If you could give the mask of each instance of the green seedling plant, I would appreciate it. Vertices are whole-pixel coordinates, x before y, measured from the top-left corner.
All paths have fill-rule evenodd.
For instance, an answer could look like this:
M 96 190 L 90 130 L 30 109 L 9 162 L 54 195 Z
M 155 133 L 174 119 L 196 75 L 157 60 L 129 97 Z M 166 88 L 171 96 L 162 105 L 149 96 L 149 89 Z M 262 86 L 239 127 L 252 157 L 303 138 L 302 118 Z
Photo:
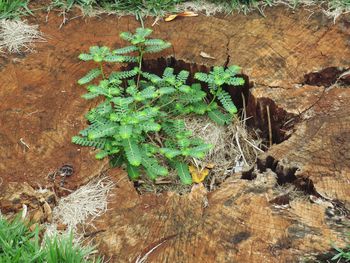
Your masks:
M 57 237 L 50 238 L 46 237 L 44 241 L 40 237 L 40 230 L 38 226 L 32 231 L 23 220 L 18 216 L 11 220 L 6 219 L 0 215 L 0 263 L 29 263 L 34 262 L 59 263 L 63 262 L 68 263 L 83 263 L 102 262 L 102 258 L 98 257 L 94 258 L 93 255 L 96 252 L 94 247 L 82 247 L 74 243 L 72 234 L 68 237 Z
M 202 115 L 207 114 L 214 121 L 221 125 L 229 124 L 237 110 L 227 92 L 223 90 L 223 85 L 242 85 L 244 80 L 236 76 L 240 69 L 236 66 L 225 68 L 216 66 L 209 74 L 197 73 L 195 78 L 208 84 L 211 95 L 209 101 L 207 94 L 202 88 L 200 83 L 186 84 L 190 73 L 184 70 L 176 74 L 173 68 L 168 67 L 164 69 L 164 73 L 160 76 L 143 70 L 143 59 L 145 54 L 159 52 L 171 46 L 171 44 L 160 39 L 149 39 L 152 29 L 138 28 L 135 33 L 124 32 L 119 35 L 123 40 L 130 42 L 128 46 L 113 50 L 107 47 L 92 46 L 89 53 L 80 54 L 79 58 L 84 61 L 93 61 L 98 65 L 77 82 L 81 85 L 87 85 L 88 92 L 82 96 L 86 99 L 92 99 L 102 96 L 103 101 L 85 115 L 90 125 L 79 133 L 81 135 L 72 137 L 72 142 L 84 146 L 89 146 L 99 149 L 96 155 L 97 160 L 109 157 L 112 166 L 118 166 L 125 165 L 130 179 L 135 181 L 144 173 L 153 180 L 169 174 L 169 169 L 175 169 L 180 179 L 183 184 L 191 184 L 192 180 L 188 166 L 189 158 L 203 158 L 212 146 L 197 138 L 185 127 L 184 117 L 191 115 Z M 105 69 L 106 63 L 129 63 L 136 65 L 129 70 L 107 73 Z

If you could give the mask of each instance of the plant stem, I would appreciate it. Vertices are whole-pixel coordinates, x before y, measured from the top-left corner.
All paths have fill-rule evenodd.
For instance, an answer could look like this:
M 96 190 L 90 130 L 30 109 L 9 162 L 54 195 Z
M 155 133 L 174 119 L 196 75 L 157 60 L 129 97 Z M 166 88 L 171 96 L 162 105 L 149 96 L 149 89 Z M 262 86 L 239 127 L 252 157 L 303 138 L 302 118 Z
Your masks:
M 140 56 L 139 59 L 139 63 L 137 81 L 137 89 L 139 89 L 139 86 L 141 74 L 142 65 L 143 55 L 144 54 L 142 50 L 141 49 L 140 47 L 139 52 Z
M 103 64 L 104 63 L 100 62 L 100 68 L 102 75 L 103 79 L 105 79 L 105 76 L 103 68 Z

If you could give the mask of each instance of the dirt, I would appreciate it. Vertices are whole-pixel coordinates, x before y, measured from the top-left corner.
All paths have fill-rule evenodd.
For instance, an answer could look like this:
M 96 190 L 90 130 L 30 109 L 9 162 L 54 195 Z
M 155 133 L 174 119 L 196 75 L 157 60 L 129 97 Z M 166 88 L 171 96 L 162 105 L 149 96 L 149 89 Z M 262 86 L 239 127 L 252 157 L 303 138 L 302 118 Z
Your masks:
M 347 104 L 350 97 L 349 85 L 345 81 L 338 87 L 329 86 L 339 74 L 328 74 L 322 79 L 322 69 L 339 68 L 344 72 L 350 68 L 350 35 L 347 29 L 349 20 L 327 21 L 322 14 L 303 11 L 293 13 L 283 7 L 265 11 L 266 19 L 257 13 L 246 16 L 240 14 L 224 17 L 212 17 L 180 18 L 168 23 L 162 22 L 154 26 L 155 35 L 173 43 L 173 48 L 159 55 L 205 66 L 239 64 L 254 86 L 249 90 L 248 113 L 253 117 L 250 124 L 268 133 L 268 122 L 266 106 L 269 106 L 275 144 L 258 159 L 259 170 L 254 176 L 246 175 L 250 180 L 244 180 L 239 173 L 227 181 L 216 191 L 209 193 L 200 185 L 194 186 L 190 194 L 181 196 L 173 193 L 139 195 L 120 169 L 108 171 L 118 185 L 110 199 L 109 212 L 96 221 L 96 230 L 107 230 L 96 233 L 94 241 L 111 262 L 134 262 L 156 246 L 158 247 L 147 257 L 149 262 L 296 262 L 313 253 L 318 254 L 331 249 L 330 240 L 342 247 L 349 227 L 350 181 L 350 109 Z M 85 91 L 75 83 L 93 65 L 82 64 L 76 56 L 96 44 L 117 47 L 122 45 L 118 36 L 120 32 L 134 29 L 139 26 L 133 17 L 118 18 L 111 16 L 73 19 L 59 30 L 62 18 L 51 12 L 46 23 L 46 12 L 29 19 L 39 25 L 49 41 L 37 44 L 36 53 L 14 56 L 2 55 L 0 62 L 0 95 L 2 99 L 0 106 L 0 193 L 4 192 L 11 182 L 26 182 L 32 186 L 53 186 L 48 174 L 67 164 L 73 166 L 74 172 L 66 181 L 65 187 L 73 190 L 106 169 L 106 162 L 96 161 L 92 150 L 71 144 L 70 138 L 85 126 L 84 115 L 96 102 L 88 102 L 80 97 Z M 217 59 L 209 60 L 199 56 L 202 50 Z M 316 76 L 316 81 L 305 82 L 306 76 Z M 154 20 L 146 19 L 145 26 L 150 26 Z M 326 87 L 319 79 L 328 81 Z

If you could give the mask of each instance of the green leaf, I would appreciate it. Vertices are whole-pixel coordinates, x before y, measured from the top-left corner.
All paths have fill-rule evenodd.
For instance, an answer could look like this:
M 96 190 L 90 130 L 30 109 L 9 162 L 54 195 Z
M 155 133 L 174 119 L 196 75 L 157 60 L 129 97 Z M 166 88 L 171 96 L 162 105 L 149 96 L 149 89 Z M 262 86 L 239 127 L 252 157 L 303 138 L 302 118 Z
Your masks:
M 120 126 L 120 129 L 119 134 L 122 139 L 129 139 L 131 136 L 133 132 L 132 126 L 130 125 L 122 125 L 124 126 Z
M 155 132 L 160 131 L 161 127 L 161 125 L 157 123 L 153 122 L 155 121 L 151 121 L 149 122 L 145 122 L 140 124 L 140 127 L 146 132 L 154 131 Z
M 121 38 L 127 41 L 131 41 L 133 39 L 133 35 L 129 32 L 122 32 L 120 35 Z
M 85 61 L 89 61 L 93 59 L 93 56 L 89 54 L 83 54 L 85 53 L 79 55 L 79 59 Z
M 229 73 L 230 73 L 231 76 L 233 76 L 239 73 L 240 73 L 241 68 L 240 67 L 235 65 L 232 65 L 228 67 L 226 71 Z
M 216 109 L 216 110 L 209 111 L 208 114 L 209 118 L 211 119 L 218 124 L 222 126 L 229 124 L 232 120 L 232 117 L 228 114 L 223 114 L 220 110 Z
M 92 147 L 96 148 L 100 148 L 100 149 L 104 148 L 105 142 L 105 140 L 104 139 L 92 140 L 87 139 L 89 138 L 77 136 L 73 136 L 72 138 L 72 142 L 79 145 L 84 146 Z
M 123 56 L 115 55 L 109 55 L 105 57 L 104 56 L 104 61 L 107 62 L 124 62 L 125 60 Z
M 177 171 L 178 175 L 180 179 L 183 184 L 188 185 L 192 184 L 192 178 L 189 171 L 188 165 L 184 163 L 180 162 L 175 162 L 175 168 Z
M 190 147 L 188 156 L 192 156 L 191 157 L 200 159 L 204 158 L 206 154 L 213 146 L 214 145 L 208 144 L 203 144 L 196 147 L 191 148 Z M 185 156 L 188 154 L 184 154 Z
M 160 152 L 165 155 L 166 158 L 171 159 L 179 155 L 181 155 L 181 151 L 177 150 L 178 149 L 166 148 L 162 148 L 161 147 Z
M 191 92 L 191 87 L 187 85 L 182 85 L 178 88 L 179 90 L 180 91 L 187 94 Z
M 137 28 L 136 30 L 136 34 L 134 35 L 142 37 L 144 38 L 149 36 L 153 31 L 152 29 L 148 28 Z
M 194 78 L 203 82 L 208 82 L 208 74 L 200 72 L 199 72 L 195 73 L 195 74 Z
M 153 46 L 155 45 L 160 46 L 165 44 L 166 42 L 164 40 L 160 39 L 148 39 L 145 41 L 145 45 L 149 46 Z
M 243 78 L 235 77 L 233 77 L 226 81 L 226 83 L 230 85 L 237 86 L 244 85 L 245 82 Z
M 126 156 L 130 164 L 134 166 L 139 166 L 141 163 L 141 155 L 139 147 L 136 140 L 132 139 L 128 138 L 130 139 L 126 139 L 122 140 L 122 145 L 123 145 Z
M 124 47 L 119 49 L 114 50 L 112 53 L 118 55 L 125 54 L 133 52 L 138 51 L 138 48 L 135 46 L 126 46 L 128 47 Z
M 160 95 L 171 94 L 175 92 L 176 90 L 175 88 L 169 87 L 162 87 L 164 88 L 160 88 L 158 91 Z
M 90 93 L 83 94 L 81 97 L 88 100 L 98 97 L 100 95 L 97 93 L 92 93 L 88 92 Z
M 103 151 L 98 152 L 95 156 L 96 159 L 100 160 L 108 156 L 109 155 L 108 151 L 101 150 Z
M 166 42 L 164 45 L 158 46 L 146 46 L 145 50 L 143 50 L 147 53 L 156 53 L 168 48 L 172 45 L 171 44 Z
M 224 91 L 226 90 L 222 90 L 218 92 L 217 95 L 218 98 L 221 103 L 226 110 L 227 111 L 231 114 L 233 114 L 237 113 L 237 109 L 235 105 L 233 103 L 231 97 L 228 92 Z
M 111 136 L 112 136 L 118 132 L 119 131 L 119 127 L 117 124 L 113 123 L 107 123 L 109 124 L 101 125 L 97 128 L 98 129 L 93 130 L 88 133 L 88 137 L 90 140 L 94 140 L 100 138 Z
M 136 166 L 131 165 L 128 161 L 127 166 L 127 172 L 129 177 L 132 181 L 137 180 L 140 176 L 140 168 Z
M 101 70 L 96 68 L 97 69 L 93 69 L 86 74 L 85 76 L 78 80 L 78 84 L 82 85 L 85 84 L 86 84 L 90 82 L 94 79 L 98 77 L 101 73 Z
M 145 168 L 148 176 L 153 180 L 157 178 L 156 177 L 160 176 L 164 176 L 168 175 L 168 171 L 166 167 L 161 166 L 155 158 L 146 156 L 146 154 L 143 154 L 142 157 L 142 164 Z

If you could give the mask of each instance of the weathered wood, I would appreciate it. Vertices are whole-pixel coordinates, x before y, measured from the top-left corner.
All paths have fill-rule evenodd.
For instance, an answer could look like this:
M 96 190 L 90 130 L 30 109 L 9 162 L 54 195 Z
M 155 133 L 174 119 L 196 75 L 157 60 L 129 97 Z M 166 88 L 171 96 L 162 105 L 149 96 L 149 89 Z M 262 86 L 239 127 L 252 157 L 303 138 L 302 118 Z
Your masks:
M 157 36 L 172 42 L 174 48 L 162 55 L 193 63 L 212 65 L 239 64 L 255 86 L 250 91 L 248 111 L 256 125 L 264 130 L 267 126 L 266 106 L 269 105 L 275 142 L 283 142 L 274 146 L 259 159 L 260 172 L 255 180 L 243 180 L 236 174 L 213 193 L 208 193 L 200 186 L 195 186 L 191 194 L 182 196 L 173 193 L 139 196 L 124 173 L 110 171 L 119 185 L 110 198 L 110 210 L 95 223 L 97 229 L 109 229 L 95 235 L 101 252 L 112 258 L 111 262 L 133 262 L 153 248 L 158 247 L 148 256 L 148 262 L 294 262 L 309 253 L 318 253 L 330 249 L 330 240 L 342 246 L 349 223 L 346 209 L 350 207 L 350 171 L 349 166 L 350 131 L 349 106 L 350 90 L 348 84 L 338 87 L 328 87 L 305 84 L 305 74 L 331 67 L 350 68 L 350 38 L 347 21 L 343 19 L 334 24 L 321 14 L 311 14 L 306 11 L 293 13 L 283 8 L 266 10 L 266 19 L 257 13 L 249 16 L 237 15 L 221 18 L 200 16 L 196 18 L 178 19 L 170 23 L 162 23 L 154 28 Z M 49 41 L 38 45 L 38 53 L 21 58 L 10 57 L 2 60 L 0 96 L 5 100 L 0 106 L 0 158 L 0 174 L 3 179 L 3 188 L 11 181 L 26 181 L 32 184 L 48 184 L 46 177 L 48 172 L 68 162 L 73 164 L 77 173 L 67 180 L 67 187 L 75 187 L 101 171 L 103 163 L 95 161 L 87 148 L 77 152 L 77 147 L 70 144 L 70 137 L 84 127 L 83 114 L 94 104 L 78 98 L 85 91 L 74 83 L 87 69 L 76 58 L 79 53 L 98 43 L 111 46 L 121 46 L 118 33 L 138 26 L 132 17 L 117 19 L 110 17 L 73 20 L 59 31 L 60 18 L 51 15 L 48 24 L 41 23 L 41 29 L 50 37 Z M 279 187 L 277 183 L 295 183 L 299 191 Z M 215 61 L 200 57 L 201 50 L 215 57 Z M 21 137 L 31 148 L 26 150 L 18 141 Z M 154 21 L 147 20 L 146 26 Z

